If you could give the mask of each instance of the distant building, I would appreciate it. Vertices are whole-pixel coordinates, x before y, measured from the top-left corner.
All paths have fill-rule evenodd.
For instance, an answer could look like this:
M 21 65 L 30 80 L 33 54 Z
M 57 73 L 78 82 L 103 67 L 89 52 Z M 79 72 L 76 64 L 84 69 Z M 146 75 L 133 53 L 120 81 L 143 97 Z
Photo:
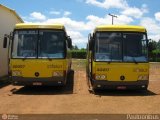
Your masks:
M 1 4 L 0 5 L 0 78 L 4 76 L 8 75 L 8 49 L 4 48 L 3 47 L 3 43 L 4 35 L 7 34 L 9 35 L 10 33 L 13 29 L 16 23 L 22 23 L 23 21 L 15 11 Z

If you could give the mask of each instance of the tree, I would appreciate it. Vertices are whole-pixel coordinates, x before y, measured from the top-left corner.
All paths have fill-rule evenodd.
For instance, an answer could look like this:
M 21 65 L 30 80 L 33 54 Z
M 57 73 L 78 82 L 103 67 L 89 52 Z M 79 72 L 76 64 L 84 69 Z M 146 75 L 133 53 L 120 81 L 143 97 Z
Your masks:
M 156 49 L 160 50 L 160 40 L 157 42 Z
M 86 48 L 81 48 L 81 50 L 86 51 Z
M 74 50 L 79 50 L 77 45 L 76 45 L 71 48 Z
M 157 46 L 157 42 L 153 40 L 150 40 L 149 45 L 149 53 L 152 53 L 153 50 L 156 50 Z

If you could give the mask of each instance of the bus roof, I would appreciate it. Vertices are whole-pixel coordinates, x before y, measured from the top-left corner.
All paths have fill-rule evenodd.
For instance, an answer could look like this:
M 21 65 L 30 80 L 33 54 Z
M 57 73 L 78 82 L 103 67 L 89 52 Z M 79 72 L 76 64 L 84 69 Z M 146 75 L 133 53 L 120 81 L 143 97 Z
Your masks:
M 146 29 L 144 27 L 140 26 L 126 25 L 99 25 L 101 26 L 97 26 L 94 31 L 94 32 L 99 31 L 123 31 L 138 32 L 146 32 Z
M 16 24 L 15 29 L 54 29 L 65 30 L 65 29 L 64 25 L 60 24 L 41 24 L 27 23 L 18 23 L 20 24 Z

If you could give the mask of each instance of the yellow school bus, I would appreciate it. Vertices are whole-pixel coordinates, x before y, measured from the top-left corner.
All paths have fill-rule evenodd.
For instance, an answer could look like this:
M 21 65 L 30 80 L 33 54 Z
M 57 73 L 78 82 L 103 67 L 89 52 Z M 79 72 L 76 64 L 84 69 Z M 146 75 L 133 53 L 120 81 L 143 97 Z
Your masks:
M 20 24 L 16 24 L 14 29 L 13 34 L 10 38 L 9 46 L 10 50 L 10 56 L 11 56 L 9 61 L 10 73 L 11 78 L 14 85 L 22 85 L 26 86 L 35 85 L 44 85 L 51 86 L 58 85 L 62 86 L 66 84 L 68 74 L 71 69 L 71 54 L 70 49 L 72 45 L 72 43 L 71 39 L 67 34 L 64 25 L 58 24 L 31 24 L 24 23 Z M 4 38 L 4 47 L 6 47 L 7 43 L 7 38 Z
M 147 33 L 145 28 L 140 26 L 124 25 L 100 25 L 102 26 L 97 26 L 94 31 L 93 34 L 89 34 L 89 38 L 87 50 L 87 73 L 88 81 L 93 89 L 133 89 L 146 90 L 148 86 L 149 82 L 149 73 L 148 50 L 148 44 Z

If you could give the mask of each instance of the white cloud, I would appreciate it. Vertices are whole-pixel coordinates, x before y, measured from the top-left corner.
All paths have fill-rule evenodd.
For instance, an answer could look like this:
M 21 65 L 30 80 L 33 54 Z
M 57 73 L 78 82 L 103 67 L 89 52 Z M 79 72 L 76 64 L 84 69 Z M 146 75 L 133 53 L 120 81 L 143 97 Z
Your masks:
M 134 7 L 130 7 L 126 8 L 124 11 L 120 12 L 124 15 L 131 16 L 135 18 L 140 18 L 144 15 L 143 14 L 147 12 L 147 9 L 145 8 L 141 8 L 141 9 Z
M 59 11 L 51 11 L 48 13 L 55 15 L 60 15 L 62 13 Z
M 46 16 L 39 12 L 33 12 L 30 14 L 31 18 L 31 19 L 36 20 L 46 20 Z
M 140 8 L 135 7 L 131 7 L 129 6 L 124 9 L 121 13 L 121 14 L 129 16 L 136 18 L 140 18 L 144 15 L 143 14 L 148 12 L 148 8 L 146 4 L 142 4 L 142 7 Z
M 97 0 L 86 0 L 87 5 L 88 4 L 91 4 L 95 6 L 100 7 L 107 9 L 114 8 L 119 8 L 123 9 L 127 7 L 128 7 L 128 5 L 126 1 L 127 0 L 105 0 L 102 2 L 101 2 Z
M 125 15 L 118 15 L 118 17 L 116 21 L 115 19 L 115 24 L 129 24 L 134 21 L 132 18 Z
M 72 30 L 68 31 L 67 30 L 68 35 L 74 37 L 72 38 L 78 39 L 83 38 L 83 36 L 80 32 L 74 31 L 70 31 Z
M 105 0 L 101 1 L 97 0 L 86 0 L 86 3 L 89 4 L 99 7 L 107 9 L 113 8 L 122 9 L 122 11 L 120 13 L 124 15 L 136 18 L 138 18 L 142 17 L 144 13 L 148 12 L 147 6 L 146 4 L 142 4 L 142 7 L 141 8 L 133 7 L 129 6 L 129 5 L 126 0 Z
M 156 34 L 160 32 L 160 27 L 156 22 L 154 19 L 147 17 L 146 17 L 142 19 L 140 23 L 141 25 L 146 27 L 148 31 L 152 34 Z
M 89 21 L 86 23 L 88 28 L 91 30 L 93 30 L 97 25 L 108 24 L 109 24 L 107 18 L 101 18 L 97 16 L 91 15 L 90 15 L 85 18 Z
M 156 22 L 154 19 L 147 17 L 146 17 L 142 19 L 140 23 L 140 25 L 144 26 L 144 28 L 145 26 L 148 32 L 149 38 L 150 39 L 152 39 L 158 41 L 160 38 L 160 25 L 157 23 Z
M 72 14 L 70 11 L 65 11 L 62 10 L 58 11 L 51 11 L 48 13 L 55 15 L 64 15 L 62 16 L 66 17 Z
M 160 21 L 160 12 L 156 12 L 158 13 L 155 13 L 155 19 L 158 21 Z
M 67 28 L 69 30 L 79 30 L 77 31 L 85 30 L 89 30 L 83 21 L 77 21 L 70 19 L 72 18 L 65 17 L 61 17 L 63 18 L 48 19 L 45 21 L 43 22 L 46 23 L 57 23 L 64 24 Z
M 107 15 L 106 16 L 101 18 L 97 16 L 91 15 L 87 16 L 86 18 L 88 21 L 86 24 L 89 29 L 92 30 L 98 25 L 104 25 L 102 24 L 109 25 L 110 25 L 112 20 L 111 21 L 111 17 Z M 134 20 L 132 18 L 124 15 L 118 15 L 118 17 L 114 19 L 114 24 L 129 24 Z
M 72 14 L 70 13 L 72 12 L 67 11 L 64 11 L 64 16 L 66 17 Z
M 84 46 L 85 47 L 87 46 L 85 46 L 88 41 L 86 37 L 81 34 L 80 32 L 76 31 L 67 31 L 68 35 L 71 36 L 73 45 L 80 45 L 80 44 Z
M 148 38 L 154 40 L 158 42 L 160 39 L 160 35 L 158 34 L 154 35 L 148 35 Z

